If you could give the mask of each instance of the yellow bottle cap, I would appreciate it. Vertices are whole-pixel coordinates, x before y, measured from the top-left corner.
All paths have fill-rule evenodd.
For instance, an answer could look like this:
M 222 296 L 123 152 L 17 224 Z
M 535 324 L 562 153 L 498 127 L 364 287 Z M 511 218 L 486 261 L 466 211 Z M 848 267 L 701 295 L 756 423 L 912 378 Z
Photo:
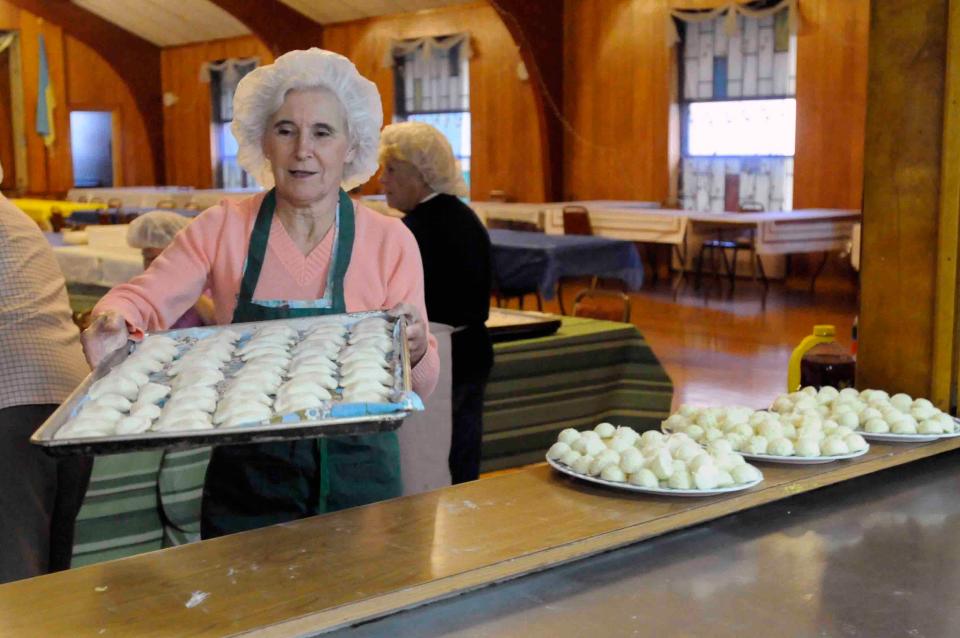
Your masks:
M 833 337 L 836 333 L 835 326 L 831 325 L 814 325 L 813 335 L 820 337 Z

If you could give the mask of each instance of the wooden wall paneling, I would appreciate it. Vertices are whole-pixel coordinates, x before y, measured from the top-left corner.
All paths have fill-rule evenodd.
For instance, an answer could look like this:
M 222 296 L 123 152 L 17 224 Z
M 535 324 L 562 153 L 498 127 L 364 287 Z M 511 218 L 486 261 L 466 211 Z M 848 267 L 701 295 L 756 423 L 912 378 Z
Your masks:
M 948 0 L 887 0 L 871 3 L 869 70 L 866 131 L 860 327 L 858 367 L 858 385 L 929 397 L 931 389 L 937 260 L 939 192 L 941 161 Z
M 517 46 L 501 19 L 489 5 L 474 4 L 411 14 L 389 16 L 326 26 L 324 32 L 324 47 L 342 54 L 353 60 L 361 73 L 376 83 L 380 91 L 384 109 L 385 123 L 392 122 L 394 93 L 392 69 L 383 66 L 383 58 L 392 40 L 470 32 L 473 57 L 470 62 L 470 94 L 472 126 L 471 195 L 474 199 L 487 199 L 491 190 L 502 190 L 514 201 L 544 202 L 544 171 L 548 163 L 544 155 L 535 99 L 530 82 L 518 79 L 516 70 L 521 58 Z M 379 184 L 375 176 L 363 192 L 379 192 Z
M 869 34 L 869 0 L 802 0 L 800 6 L 803 19 L 797 47 L 797 126 L 794 177 L 794 208 L 860 208 L 862 198 L 864 132 L 866 112 L 867 58 Z
M 674 50 L 666 45 L 668 7 L 666 0 L 610 0 L 603 2 L 584 0 L 565 0 L 565 112 L 572 128 L 565 137 L 565 197 L 577 199 L 629 199 L 663 201 L 670 196 L 670 135 L 671 84 Z
M 259 56 L 261 65 L 271 63 L 274 57 L 261 41 L 252 36 L 234 38 L 167 48 L 161 54 L 161 70 L 163 93 L 176 102 L 165 106 L 163 113 L 163 127 L 167 184 L 205 188 L 213 188 L 210 124 L 211 120 L 210 86 L 199 79 L 202 63 L 233 57 Z
M 10 67 L 11 50 L 0 53 L 0 165 L 3 169 L 3 177 L 0 186 L 5 190 L 13 190 L 16 185 L 16 173 L 14 145 L 12 90 Z
M 160 177 L 162 172 L 163 144 L 160 80 L 160 49 L 151 43 L 113 24 L 72 2 L 53 2 L 41 0 L 0 0 L 18 7 L 34 19 L 40 18 L 57 25 L 67 33 L 100 54 L 102 58 L 128 86 L 146 126 L 150 146 L 141 152 L 144 161 L 150 158 L 154 165 L 154 172 Z M 56 169 L 53 180 L 45 188 L 60 190 L 73 184 L 62 169 Z M 63 42 L 58 31 L 58 40 L 52 44 L 48 41 L 48 49 L 55 44 L 58 48 L 56 64 L 62 67 L 64 63 L 62 52 Z M 30 52 L 35 56 L 35 42 L 33 50 L 24 49 L 25 71 L 27 63 L 36 68 L 35 59 L 30 61 Z M 21 17 L 25 45 L 31 45 L 26 36 L 29 21 Z M 57 94 L 61 106 L 66 103 L 66 97 L 62 90 Z M 65 107 L 59 116 L 68 119 Z M 65 79 L 60 75 L 56 81 L 62 85 Z M 33 99 L 31 95 L 27 91 L 27 100 Z M 70 168 L 71 164 L 68 160 L 65 165 Z
M 66 106 L 69 110 L 89 110 L 110 111 L 114 113 L 114 186 L 150 185 L 158 183 L 153 164 L 143 150 L 151 146 L 146 125 L 138 109 L 133 95 L 123 79 L 94 50 L 75 38 L 67 36 L 65 40 L 67 70 L 66 77 L 68 98 Z
M 563 144 L 564 130 L 562 120 L 564 59 L 563 54 L 563 4 L 552 0 L 492 0 L 490 3 L 500 16 L 513 38 L 520 46 L 520 53 L 528 73 L 536 102 L 540 134 L 544 147 L 542 156 L 547 163 L 544 173 L 544 191 L 549 201 L 560 201 L 563 196 Z

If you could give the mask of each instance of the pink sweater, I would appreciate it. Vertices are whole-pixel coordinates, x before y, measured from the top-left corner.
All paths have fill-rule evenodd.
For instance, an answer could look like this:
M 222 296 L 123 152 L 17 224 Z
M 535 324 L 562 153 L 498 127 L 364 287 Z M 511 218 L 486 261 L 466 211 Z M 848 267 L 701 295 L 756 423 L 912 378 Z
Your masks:
M 209 288 L 215 305 L 217 324 L 230 324 L 236 304 L 250 237 L 263 194 L 239 201 L 226 200 L 202 213 L 176 237 L 145 273 L 111 290 L 95 307 L 94 315 L 112 309 L 123 316 L 132 332 L 167 329 L 194 304 L 204 290 Z M 417 241 L 401 222 L 356 204 L 355 240 L 351 260 L 345 277 L 344 293 L 347 312 L 389 309 L 402 301 L 416 306 L 426 322 L 422 265 Z M 278 219 L 274 216 L 265 258 L 254 299 L 314 300 L 323 297 L 333 249 L 333 232 L 329 233 L 307 257 L 301 253 Z M 434 390 L 439 371 L 439 360 L 435 338 L 428 334 L 428 351 L 412 371 L 413 389 L 424 399 Z

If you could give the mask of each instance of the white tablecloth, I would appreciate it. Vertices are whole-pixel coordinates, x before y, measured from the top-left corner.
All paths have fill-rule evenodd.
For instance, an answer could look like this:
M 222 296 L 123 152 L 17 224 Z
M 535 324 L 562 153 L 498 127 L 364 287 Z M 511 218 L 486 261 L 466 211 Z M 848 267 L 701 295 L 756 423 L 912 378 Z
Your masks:
M 73 246 L 55 247 L 54 252 L 67 283 L 73 283 L 111 287 L 128 281 L 143 271 L 142 257 L 139 251 L 133 249 L 99 248 L 88 246 Z

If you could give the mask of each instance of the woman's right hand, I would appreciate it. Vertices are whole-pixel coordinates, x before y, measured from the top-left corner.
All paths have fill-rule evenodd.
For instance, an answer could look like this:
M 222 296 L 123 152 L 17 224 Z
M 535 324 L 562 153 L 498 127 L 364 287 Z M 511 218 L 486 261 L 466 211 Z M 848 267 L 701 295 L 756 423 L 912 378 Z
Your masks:
M 114 311 L 108 311 L 96 316 L 91 324 L 81 335 L 81 341 L 86 359 L 91 367 L 95 368 L 105 357 L 119 348 L 125 346 L 129 338 L 129 334 L 125 319 L 118 313 Z

